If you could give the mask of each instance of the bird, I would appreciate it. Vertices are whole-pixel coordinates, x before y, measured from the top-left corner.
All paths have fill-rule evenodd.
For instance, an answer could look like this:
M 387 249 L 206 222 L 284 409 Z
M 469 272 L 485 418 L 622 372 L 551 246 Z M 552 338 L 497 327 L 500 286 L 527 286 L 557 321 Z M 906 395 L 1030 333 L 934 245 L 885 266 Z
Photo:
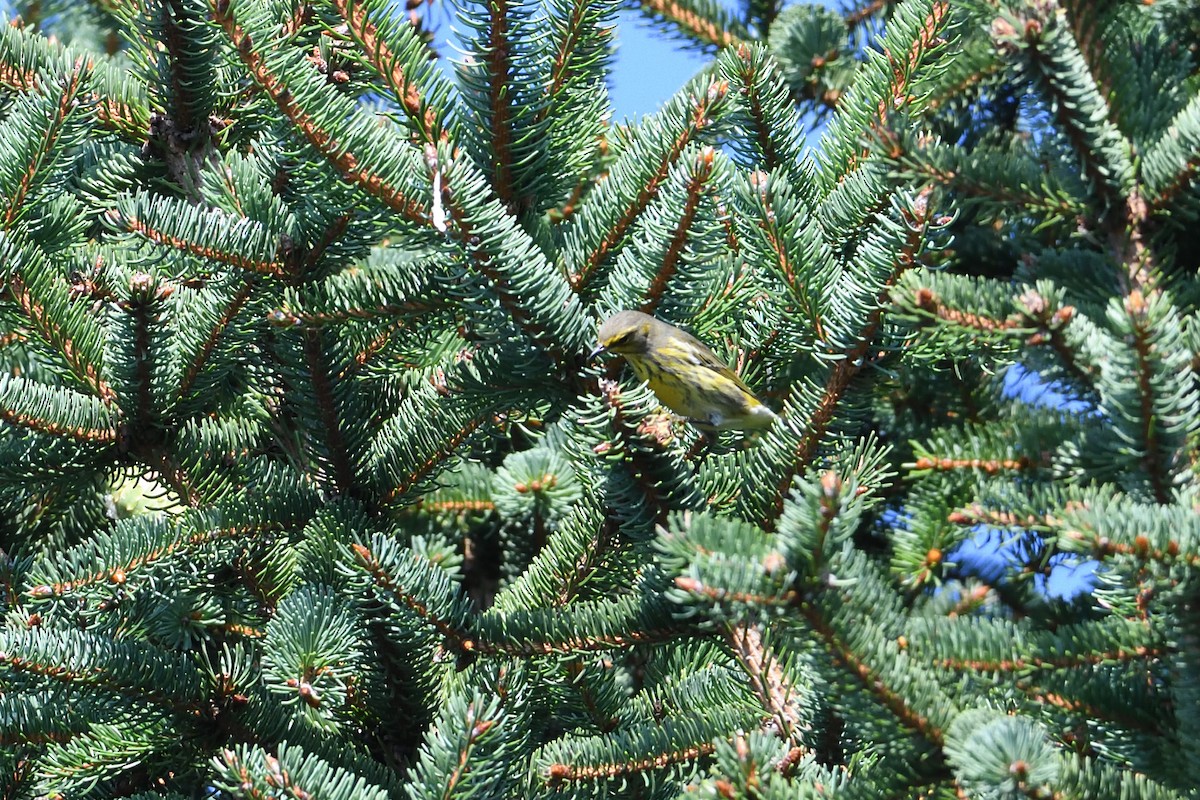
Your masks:
M 766 429 L 778 419 L 777 414 L 761 402 L 731 368 L 720 361 L 710 349 L 690 334 L 643 312 L 630 310 L 614 313 L 599 326 L 597 346 L 588 359 L 592 360 L 605 353 L 613 353 L 624 357 L 640 380 L 645 382 L 664 405 L 704 431 Z

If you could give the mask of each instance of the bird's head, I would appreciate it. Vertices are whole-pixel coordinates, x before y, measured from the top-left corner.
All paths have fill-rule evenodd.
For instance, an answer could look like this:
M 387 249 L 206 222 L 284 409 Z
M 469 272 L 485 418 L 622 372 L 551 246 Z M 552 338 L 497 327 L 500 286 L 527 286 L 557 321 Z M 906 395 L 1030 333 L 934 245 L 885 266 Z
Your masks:
M 610 352 L 622 355 L 637 354 L 646 352 L 650 344 L 653 333 L 660 322 L 653 317 L 638 311 L 621 311 L 611 316 L 601 324 L 597 335 L 598 345 L 589 358 L 593 359 L 602 353 Z

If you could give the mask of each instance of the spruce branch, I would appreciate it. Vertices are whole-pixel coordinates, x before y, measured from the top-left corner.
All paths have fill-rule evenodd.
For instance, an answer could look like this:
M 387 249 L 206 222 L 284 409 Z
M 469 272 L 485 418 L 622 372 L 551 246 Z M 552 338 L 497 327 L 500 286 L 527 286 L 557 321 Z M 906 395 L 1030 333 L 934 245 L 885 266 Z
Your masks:
M 306 752 L 301 747 L 284 743 L 273 754 L 257 744 L 223 748 L 212 760 L 215 773 L 213 783 L 229 796 L 246 800 L 262 800 L 269 797 L 307 798 L 322 797 L 332 800 L 388 800 L 396 795 L 388 789 L 378 785 L 338 762 L 342 760 L 334 753 L 323 759 L 319 754 Z
M 699 45 L 718 49 L 742 44 L 748 34 L 721 6 L 697 0 L 638 0 L 638 5 L 644 13 L 688 37 Z
M 334 378 L 326 361 L 327 353 L 321 331 L 307 328 L 301 335 L 303 354 L 316 405 L 324 430 L 325 443 L 332 468 L 332 477 L 335 485 L 341 493 L 353 492 L 356 486 L 355 475 L 342 429 L 342 419 L 339 413 L 339 404 L 335 396 Z
M 1200 534 L 1196 532 L 1193 512 L 1176 504 L 1142 503 L 1110 489 L 1095 489 L 1049 498 L 1050 509 L 1040 508 L 1007 507 L 995 500 L 977 502 L 959 508 L 948 515 L 948 521 L 955 525 L 970 526 L 979 524 L 1023 528 L 1046 538 L 1054 538 L 1061 549 L 1103 559 L 1115 556 L 1130 557 L 1139 562 L 1156 562 L 1167 566 L 1177 562 L 1189 565 L 1200 563 Z
M 501 304 L 530 339 L 546 352 L 564 373 L 573 374 L 577 371 L 578 359 L 585 346 L 582 305 L 561 273 L 550 268 L 545 255 L 529 235 L 483 185 L 483 176 L 463 159 L 452 161 L 443 174 L 442 189 L 447 215 L 453 226 L 453 234 L 464 250 L 471 266 L 488 281 Z
M 105 407 L 101 406 L 95 398 L 66 391 L 56 387 L 43 386 L 17 377 L 0 376 L 0 418 L 14 425 L 51 436 L 67 438 L 85 444 L 114 444 L 118 437 L 116 422 Z
M 583 196 L 586 186 L 586 182 L 582 180 L 576 183 L 567 199 L 560 206 L 550 209 L 547 213 L 551 222 L 557 224 L 566 221 L 576 213 L 579 203 Z
M 916 4 L 901 4 L 881 44 L 882 52 L 871 54 L 841 102 L 842 113 L 831 120 L 825 136 L 825 157 L 822 162 L 823 174 L 840 181 L 849 173 L 863 166 L 872 153 L 862 145 L 863 138 L 886 142 L 890 140 L 889 120 L 902 111 L 918 113 L 927 97 L 915 92 L 917 83 L 945 52 L 947 43 L 943 36 L 951 20 L 950 3 L 935 1 Z
M 1190 203 L 1194 203 L 1197 181 L 1200 176 L 1200 95 L 1194 95 L 1187 105 L 1179 111 L 1154 142 L 1146 146 L 1141 160 L 1147 193 L 1148 211 L 1150 215 L 1166 213 L 1177 207 L 1188 208 Z
M 1011 317 L 1000 319 L 955 308 L 948 304 L 930 287 L 920 286 L 912 294 L 913 305 L 930 318 L 969 331 L 977 331 L 987 333 L 1002 332 L 1022 328 L 1021 320 Z M 1069 319 L 1069 311 L 1065 316 Z
M 368 574 L 374 587 L 387 593 L 440 635 L 446 645 L 461 654 L 528 657 L 564 653 L 602 651 L 677 640 L 681 637 L 706 635 L 690 624 L 673 621 L 666 610 L 652 606 L 642 610 L 637 598 L 598 604 L 583 604 L 551 609 L 532 609 L 501 614 L 491 611 L 468 624 L 465 603 L 447 583 L 439 579 L 432 589 L 418 594 L 417 576 L 436 568 L 411 551 L 397 558 L 358 543 L 352 545 L 356 567 Z
M 677 269 L 689 238 L 690 229 L 700 204 L 706 193 L 711 192 L 710 181 L 713 177 L 715 151 L 710 147 L 703 147 L 697 155 L 689 172 L 690 178 L 687 184 L 684 205 L 678 216 L 665 251 L 655 275 L 644 293 L 644 301 L 640 310 L 648 314 L 653 314 Z
M 496 596 L 493 609 L 499 612 L 530 608 L 565 606 L 577 598 L 587 583 L 598 577 L 603 564 L 621 551 L 620 527 L 598 500 L 586 500 L 573 505 L 568 517 L 560 523 L 520 577 L 509 584 Z
M 402 319 L 390 323 L 366 344 L 366 346 L 354 354 L 337 375 L 338 380 L 345 380 L 359 373 L 361 369 L 386 351 L 397 333 L 407 328 L 406 321 Z
M 586 44 L 591 32 L 589 17 L 594 14 L 593 3 L 588 0 L 570 0 L 568 14 L 556 43 L 551 61 L 549 83 L 545 92 L 547 97 L 554 98 L 558 96 L 579 77 L 584 71 L 576 56 L 576 52 L 581 46 Z M 547 104 L 540 109 L 539 121 L 546 119 L 550 113 L 552 106 Z
M 1028 63 L 1050 101 L 1057 125 L 1070 142 L 1083 172 L 1108 205 L 1118 207 L 1131 188 L 1134 176 L 1132 145 L 1113 124 L 1110 108 L 1102 91 L 1084 65 L 1085 61 L 1078 44 L 1059 16 L 1048 18 L 1033 16 L 993 25 L 993 33 L 998 35 L 1002 46 L 1020 46 L 1027 55 Z
M 925 453 L 910 465 L 911 469 L 919 471 L 933 471 L 950 472 L 960 470 L 977 470 L 989 475 L 1010 471 L 1015 472 L 1044 468 L 1046 464 L 1028 456 L 1011 459 L 983 459 L 977 458 L 965 459 L 939 458 L 934 454 Z
M 244 277 L 233 297 L 227 302 L 199 348 L 184 370 L 175 394 L 176 403 L 187 397 L 196 379 L 209 361 L 219 340 L 249 301 L 255 287 L 254 281 Z
M 1088 666 L 1097 666 L 1109 663 L 1138 663 L 1161 658 L 1168 651 L 1163 647 L 1138 646 L 1133 648 L 1118 648 L 1111 650 L 1078 653 L 1054 657 L 1032 656 L 998 659 L 941 659 L 936 661 L 935 665 L 946 669 L 984 673 L 993 672 L 1026 672 L 1032 669 L 1041 670 L 1056 670 L 1073 669 Z
M 5 164 L 4 172 L 19 169 L 19 178 L 7 193 L 5 214 L 0 224 L 5 229 L 11 229 L 18 218 L 27 208 L 27 201 L 30 195 L 41 182 L 47 179 L 48 170 L 53 168 L 55 154 L 66 144 L 63 139 L 70 136 L 67 126 L 79 112 L 79 101 L 86 75 L 83 59 L 79 58 L 69 74 L 65 77 L 56 101 L 47 108 L 49 119 L 39 124 L 40 140 L 33 143 L 24 142 L 29 151 L 21 154 L 28 159 L 24 164 Z
M 920 735 L 933 744 L 940 746 L 944 743 L 945 732 L 919 710 L 910 706 L 904 693 L 889 687 L 883 678 L 870 664 L 859 657 L 822 615 L 820 609 L 811 605 L 801 606 L 801 613 L 830 650 L 833 656 L 885 707 L 894 714 L 895 718 L 905 727 Z
M 168 570 L 172 563 L 184 563 L 212 545 L 248 538 L 267 539 L 303 522 L 312 511 L 305 505 L 294 507 L 268 500 L 251 509 L 231 502 L 204 509 L 190 509 L 175 517 L 156 517 L 146 516 L 127 518 L 92 540 L 34 564 L 27 577 L 28 587 L 23 594 L 31 602 L 59 599 L 115 587 L 135 587 L 143 580 L 152 581 L 156 569 Z
M 765 244 L 772 265 L 781 276 L 794 309 L 798 309 L 818 340 L 829 340 L 822 318 L 824 306 L 819 296 L 828 283 L 834 260 L 831 251 L 808 220 L 804 201 L 797 201 L 787 186 L 779 187 L 759 172 L 751 176 L 751 189 L 755 203 L 753 223 Z
M 950 8 L 949 3 L 935 2 L 929 6 L 929 11 L 919 24 L 916 37 L 903 53 L 897 53 L 888 48 L 884 48 L 884 55 L 890 68 L 890 79 L 887 94 L 881 98 L 877 107 L 877 120 L 882 123 L 888 119 L 890 114 L 912 104 L 915 98 L 910 95 L 910 91 L 922 67 L 928 65 L 933 55 L 947 43 L 940 37 L 949 20 Z
M 134 407 L 126 409 L 134 437 L 157 428 L 155 410 L 155 393 L 153 385 L 155 361 L 163 356 L 153 345 L 154 334 L 151 330 L 158 326 L 157 309 L 169 295 L 170 291 L 158 286 L 153 277 L 143 272 L 132 276 L 128 300 L 120 303 L 120 308 L 129 315 L 133 332 L 132 352 L 134 368 Z
M 414 798 L 488 797 L 502 795 L 511 787 L 519 785 L 529 786 L 529 778 L 515 754 L 524 743 L 532 705 L 520 691 L 524 672 L 520 669 L 484 663 L 469 670 L 471 681 L 454 686 L 444 693 L 444 703 L 429 727 L 405 786 Z
M 762 522 L 770 526 L 783 510 L 785 498 L 795 475 L 809 467 L 834 417 L 843 396 L 853 381 L 869 362 L 869 355 L 882 322 L 892 287 L 906 270 L 916 265 L 918 253 L 924 243 L 924 236 L 932 214 L 929 203 L 933 187 L 927 186 L 920 190 L 909 206 L 902 211 L 906 232 L 904 241 L 895 257 L 892 273 L 883 284 L 857 332 L 857 342 L 844 352 L 829 371 L 824 384 L 800 436 L 792 448 L 792 456 L 776 486 L 774 506 Z
M 370 307 L 357 306 L 327 311 L 298 311 L 276 310 L 271 313 L 270 319 L 272 323 L 285 327 L 301 325 L 311 328 L 317 328 L 339 324 L 354 320 L 367 320 L 379 317 L 419 317 L 444 308 L 444 304 L 414 302 L 384 303 Z M 368 349 L 372 352 L 378 351 L 387 341 L 388 334 L 380 334 L 384 339 Z M 395 320 L 390 330 L 405 326 L 405 320 Z M 360 363 L 365 362 L 370 356 L 360 354 Z
M 57 352 L 75 375 L 92 390 L 106 406 L 112 406 L 117 398 L 114 390 L 101 376 L 99 365 L 100 360 L 92 351 L 95 343 L 92 336 L 88 336 L 89 341 L 80 341 L 72 331 L 60 324 L 59 308 L 49 308 L 34 292 L 18 270 L 14 270 L 6 287 L 10 299 L 14 301 L 29 321 L 33 330 Z M 35 260 L 31 267 L 35 273 L 44 275 L 49 271 L 48 265 Z M 97 332 L 86 329 L 94 326 L 89 325 L 76 331 L 82 334 L 95 334 L 94 339 L 100 338 Z M 63 289 L 62 294 L 66 294 L 65 287 L 54 287 Z
M 1200 633 L 1200 608 L 1197 604 L 1200 595 L 1193 586 L 1188 586 L 1171 602 L 1178 614 L 1171 621 L 1168 635 L 1173 644 L 1172 652 L 1166 661 L 1166 672 L 1172 677 L 1169 686 L 1171 706 L 1176 709 L 1192 707 L 1197 697 L 1198 660 L 1196 656 L 1200 642 L 1196 639 Z M 1196 721 L 1190 718 L 1179 719 L 1179 727 L 1175 732 L 1178 741 L 1183 744 L 1185 767 L 1175 781 L 1181 788 L 1192 785 L 1196 782 L 1197 765 L 1192 762 L 1198 746 L 1193 737 L 1197 734 Z
M 859 26 L 886 10 L 888 6 L 896 4 L 896 0 L 870 0 L 864 3 L 850 7 L 844 14 L 847 28 L 854 28 Z
M 600 707 L 600 700 L 584 679 L 586 675 L 586 665 L 583 659 L 578 657 L 568 660 L 563 670 L 573 683 L 579 687 L 578 691 L 594 728 L 605 734 L 613 730 L 620 724 L 620 719 L 616 716 L 608 713 Z
M 489 499 L 478 499 L 474 500 L 466 499 L 457 500 L 453 499 L 435 500 L 429 500 L 421 497 L 412 507 L 413 512 L 420 511 L 432 514 L 446 513 L 459 514 L 490 513 L 495 510 L 495 502 Z
M 204 259 L 226 264 L 257 274 L 283 278 L 285 271 L 284 265 L 279 260 L 259 258 L 245 255 L 241 247 L 226 249 L 202 243 L 209 235 L 216 234 L 227 221 L 215 211 L 201 218 L 206 227 L 194 232 L 194 238 L 182 236 L 172 232 L 158 229 L 150 222 L 134 214 L 114 212 L 109 217 L 120 223 L 122 227 L 151 241 Z M 244 227 L 249 228 L 252 224 L 250 220 L 243 220 Z
M 647 756 L 629 761 L 615 761 L 606 763 L 581 765 L 558 762 L 548 764 L 545 769 L 547 783 L 552 787 L 573 782 L 592 781 L 604 779 L 621 779 L 627 776 L 654 771 L 676 764 L 688 762 L 710 755 L 715 751 L 715 745 L 711 743 L 702 743 L 675 749 L 668 749 L 651 756 Z
M 91 99 L 96 120 L 101 127 L 115 132 L 127 141 L 141 141 L 149 124 L 149 112 L 143 107 L 131 102 L 126 102 L 105 95 L 95 95 Z
M 680 300 L 685 288 L 697 281 L 706 281 L 713 272 L 712 264 L 731 261 L 734 257 L 727 249 L 733 222 L 722 212 L 735 202 L 736 168 L 727 157 L 706 146 L 690 148 L 672 167 L 668 179 L 630 231 L 628 242 L 616 258 L 603 291 L 597 298 L 601 316 L 627 308 L 640 308 L 667 318 L 678 318 L 704 312 L 715 318 L 721 306 L 744 284 L 735 278 L 722 286 L 714 286 L 704 293 L 711 297 L 698 305 Z M 696 318 L 693 324 L 703 326 L 703 318 Z
M 960 76 L 955 84 L 942 84 L 932 89 L 931 93 L 926 102 L 926 107 L 931 111 L 936 111 L 959 101 L 964 97 L 971 94 L 972 90 L 981 89 L 1003 72 L 1005 66 L 1003 62 L 992 58 L 987 63 L 982 64 Z
M 1155 279 L 1158 272 L 1158 258 L 1149 245 L 1148 220 L 1148 207 L 1139 187 L 1134 185 L 1124 197 L 1120 213 L 1112 215 L 1110 226 L 1110 240 L 1116 256 L 1124 269 L 1123 279 L 1127 282 L 1132 292 L 1157 293 L 1160 289 Z
M 749 678 L 751 688 L 771 717 L 767 732 L 793 743 L 798 743 L 811 732 L 804 723 L 804 717 L 798 705 L 806 698 L 790 683 L 788 676 L 776 656 L 764 640 L 763 632 L 756 626 L 741 624 L 726 626 L 725 639 L 736 660 Z
M 1073 37 L 1089 73 L 1099 88 L 1102 95 L 1110 98 L 1113 94 L 1113 83 L 1110 71 L 1110 61 L 1105 55 L 1105 34 L 1112 32 L 1104 30 L 1114 21 L 1110 8 L 1103 8 L 1101 4 L 1089 3 L 1084 0 L 1061 0 L 1063 15 L 1069 26 Z
M 449 140 L 449 133 L 443 126 L 443 111 L 431 104 L 430 87 L 427 75 L 417 66 L 413 53 L 424 50 L 415 30 L 410 26 L 377 23 L 375 19 L 382 10 L 369 0 L 328 0 L 345 22 L 349 33 L 377 74 L 383 78 L 413 127 L 420 143 L 431 144 Z
M 644 419 L 639 420 L 634 409 L 629 408 L 620 386 L 616 381 L 601 379 L 599 389 L 604 405 L 610 410 L 613 439 L 600 445 L 606 455 L 614 447 L 627 454 L 630 460 L 628 467 L 618 467 L 627 470 L 640 495 L 639 507 L 651 510 L 654 515 L 652 521 L 654 525 L 662 524 L 671 508 L 670 500 L 662 496 L 660 482 L 655 478 L 659 470 L 654 458 L 645 448 L 657 446 L 661 451 L 663 443 L 646 435 L 653 432 Z
M 464 651 L 478 653 L 482 655 L 526 658 L 562 654 L 601 652 L 626 649 L 636 645 L 659 645 L 694 638 L 707 638 L 710 634 L 686 623 L 669 623 L 664 621 L 660 626 L 607 632 L 553 630 L 556 635 L 523 636 L 520 640 L 513 638 L 503 638 L 494 632 L 487 632 L 477 638 L 464 638 L 458 643 Z M 585 605 L 553 610 L 541 616 L 537 623 L 548 624 L 552 618 L 572 620 L 577 616 L 582 620 L 586 619 L 586 613 L 595 610 Z M 530 624 L 529 618 L 518 618 L 519 622 Z
M 0 85 L 19 92 L 28 92 L 37 88 L 39 80 L 38 73 L 33 65 L 6 58 L 0 61 Z M 3 52 L 3 56 L 19 55 L 19 51 L 11 54 L 11 46 Z M 1 39 L 5 44 L 9 44 L 8 38 L 14 34 L 10 33 Z M 21 30 L 16 26 L 8 26 L 12 30 Z
M 773 606 L 785 607 L 799 602 L 802 596 L 797 592 L 789 590 L 781 594 L 772 594 L 744 591 L 709 584 L 700 579 L 688 576 L 677 576 L 674 580 L 675 587 L 688 594 L 705 600 L 714 604 L 732 604 L 758 608 L 767 608 Z
M 473 416 L 462 421 L 459 427 L 441 431 L 442 437 L 421 461 L 410 471 L 393 482 L 392 486 L 381 496 L 381 502 L 386 505 L 391 505 L 411 501 L 410 495 L 417 487 L 422 485 L 445 466 L 445 460 L 451 455 L 457 452 L 484 423 L 483 416 Z
M 1028 319 L 1036 324 L 1039 330 L 1028 338 L 1028 345 L 1048 347 L 1058 356 L 1059 362 L 1067 372 L 1084 386 L 1093 387 L 1099 372 L 1098 366 L 1084 359 L 1066 335 L 1066 328 L 1077 315 L 1076 307 L 1067 304 L 1056 309 L 1035 290 L 1027 290 L 1017 299 Z
M 341 173 L 387 207 L 421 226 L 430 225 L 430 213 L 422 203 L 407 194 L 405 189 L 391 184 L 365 164 L 361 156 L 352 152 L 329 131 L 319 126 L 313 112 L 302 106 L 296 93 L 288 87 L 283 78 L 272 71 L 264 54 L 246 31 L 235 20 L 229 0 L 208 0 L 213 16 L 234 46 L 240 59 L 259 85 L 310 144 L 320 153 Z
M 184 657 L 143 643 L 120 640 L 84 631 L 34 628 L 26 631 L 0 631 L 0 663 L 13 671 L 68 685 L 96 687 L 180 713 L 189 713 L 202 698 L 201 685 L 194 666 Z
M 1005 509 L 989 508 L 977 503 L 959 508 L 947 515 L 947 520 L 950 524 L 972 527 L 978 524 L 983 524 L 1001 528 L 1019 527 L 1031 530 L 1039 530 L 1061 525 L 1061 521 L 1050 514 L 1021 514 Z
M 318 265 L 328 249 L 338 242 L 346 233 L 354 217 L 353 213 L 347 212 L 336 215 L 323 230 L 317 242 L 310 248 L 292 253 L 291 264 L 291 270 L 293 283 L 299 278 L 306 278 L 317 270 Z M 297 263 L 297 255 L 303 255 L 303 259 Z
M 1030 684 L 1026 681 L 1017 681 L 1017 688 L 1033 702 L 1053 707 L 1076 718 L 1109 722 L 1126 729 L 1159 735 L 1163 732 L 1162 720 L 1147 720 L 1129 713 L 1115 712 L 1113 709 Z
M 502 205 L 512 214 L 519 212 L 520 204 L 514 184 L 513 165 L 515 158 L 513 93 L 510 85 L 513 66 L 511 62 L 509 20 L 509 0 L 488 0 L 485 4 L 487 11 L 486 45 L 482 56 L 486 64 L 487 93 L 491 131 L 490 147 L 493 159 L 491 188 Z
M 846 42 L 846 23 L 835 11 L 815 4 L 788 7 L 768 32 L 771 52 L 787 80 L 789 101 L 805 109 L 818 118 L 826 117 L 838 108 L 845 95 L 845 85 L 859 64 L 853 47 Z
M 196 26 L 204 24 L 194 13 L 197 9 L 187 4 L 188 0 L 167 0 L 161 7 L 158 17 L 163 35 L 161 39 L 168 56 L 165 60 L 168 74 L 167 81 L 170 87 L 171 121 L 182 137 L 191 138 L 198 134 L 201 126 L 208 127 L 208 111 L 205 103 L 199 102 L 195 92 L 195 75 L 190 73 L 189 68 L 194 68 L 196 59 L 203 59 L 206 53 L 197 53 L 197 37 L 194 32 Z
M 666 181 L 673 165 L 702 130 L 711 125 L 713 116 L 719 112 L 729 91 L 729 81 L 711 79 L 694 87 L 687 87 L 674 108 L 669 108 L 660 113 L 672 124 L 670 131 L 673 137 L 664 149 L 656 140 L 653 155 L 635 147 L 610 169 L 610 179 L 601 185 L 601 191 L 609 182 L 637 184 L 636 192 L 630 197 L 623 199 L 623 205 L 614 213 L 611 203 L 602 203 L 603 198 L 594 193 L 589 196 L 588 206 L 601 209 L 606 218 L 589 222 L 602 225 L 601 234 L 588 230 L 588 241 L 581 243 L 583 251 L 578 254 L 570 280 L 575 293 L 584 293 L 597 272 L 624 240 L 629 230 Z
M 1162 444 L 1159 440 L 1159 421 L 1157 417 L 1155 376 L 1157 359 L 1151 353 L 1153 343 L 1148 327 L 1150 321 L 1147 317 L 1148 308 L 1140 290 L 1135 288 L 1125 299 L 1124 309 L 1129 316 L 1129 323 L 1133 333 L 1133 348 L 1136 359 L 1135 365 L 1137 386 L 1140 402 L 1141 440 L 1144 446 L 1143 465 L 1150 482 L 1152 491 L 1157 502 L 1164 505 L 1170 502 L 1171 481 L 1161 451 Z
M 419 587 L 416 580 L 421 573 L 428 575 L 437 568 L 426 559 L 414 552 L 395 554 L 390 548 L 373 541 L 370 546 L 355 542 L 350 546 L 355 559 L 354 566 L 368 575 L 375 589 L 384 591 L 413 613 L 425 624 L 433 628 L 459 651 L 474 650 L 475 644 L 463 622 L 467 612 L 448 584 L 448 580 L 439 580 L 432 584 L 429 598 L 419 596 L 412 590 Z M 431 601 L 438 605 L 431 608 Z
M 84 56 L 40 35 L 29 26 L 10 24 L 0 29 L 0 84 L 21 93 L 42 92 L 48 83 L 53 83 L 53 76 L 67 74 L 81 59 L 96 86 L 83 94 L 83 107 L 91 109 L 100 126 L 117 134 L 127 141 L 140 143 L 144 140 L 150 117 L 150 112 L 143 85 L 123 83 L 120 78 L 125 74 L 125 66 L 115 69 L 112 63 L 90 55 Z
M 1132 471 L 1129 476 L 1140 474 L 1146 491 L 1161 502 L 1169 503 L 1173 488 L 1186 466 L 1188 442 L 1195 421 L 1190 410 L 1195 402 L 1197 388 L 1187 369 L 1190 358 L 1185 348 L 1179 346 L 1182 327 L 1178 309 L 1167 292 L 1155 290 L 1144 293 L 1135 286 L 1122 299 L 1112 298 L 1107 305 L 1107 320 L 1114 334 L 1120 337 L 1124 345 L 1099 363 L 1101 370 L 1101 405 L 1112 418 L 1113 435 L 1117 436 L 1115 453 Z
M 1153 561 L 1166 564 L 1179 562 L 1191 567 L 1200 566 L 1200 554 L 1193 552 L 1182 552 L 1177 541 L 1169 541 L 1162 547 L 1151 546 L 1149 537 L 1140 536 L 1131 542 L 1113 542 L 1106 537 L 1089 530 L 1065 530 L 1060 536 L 1066 543 L 1078 543 L 1074 549 L 1080 549 L 1077 545 L 1083 545 L 1092 557 L 1103 560 L 1112 556 L 1123 556 L 1130 557 L 1138 561 Z
M 768 118 L 772 111 L 771 106 L 778 104 L 778 99 L 769 95 L 772 75 L 763 76 L 764 68 L 770 68 L 761 56 L 761 50 L 757 51 L 747 44 L 740 44 L 734 51 L 737 59 L 722 58 L 723 65 L 732 62 L 734 74 L 738 77 L 750 118 L 753 122 L 753 134 L 762 158 L 762 169 L 771 172 L 782 166 L 791 167 L 775 142 L 777 127 L 774 120 Z M 778 88 L 783 88 L 781 81 Z
M 1040 212 L 1039 216 L 1047 222 L 1078 220 L 1085 214 L 1085 206 L 1081 199 L 1073 196 L 1051 176 L 1046 174 L 1032 175 L 1033 180 L 1027 180 L 1026 175 L 1016 174 L 1009 167 L 1010 156 L 1001 155 L 993 157 L 977 148 L 965 164 L 940 163 L 933 153 L 923 152 L 917 158 L 906 153 L 900 157 L 916 178 L 932 184 L 947 187 L 964 196 L 983 201 L 990 207 L 1002 207 L 1006 209 L 1019 209 L 1021 213 Z
M 492 728 L 496 721 L 492 719 L 477 719 L 473 713 L 474 709 L 469 707 L 468 714 L 464 727 L 468 729 L 469 733 L 464 742 L 460 746 L 456 764 L 446 780 L 446 788 L 445 795 L 450 797 L 460 782 L 465 783 L 464 778 L 470 767 L 471 752 L 478 741 Z

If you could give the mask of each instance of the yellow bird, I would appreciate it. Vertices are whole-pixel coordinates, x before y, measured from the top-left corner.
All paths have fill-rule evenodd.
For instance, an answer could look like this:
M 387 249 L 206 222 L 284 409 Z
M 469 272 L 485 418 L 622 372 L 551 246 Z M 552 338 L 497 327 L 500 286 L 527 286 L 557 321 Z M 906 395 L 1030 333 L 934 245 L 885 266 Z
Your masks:
M 757 399 L 742 380 L 707 347 L 690 334 L 642 312 L 628 310 L 615 313 L 599 327 L 597 348 L 591 353 L 591 359 L 607 351 L 623 356 L 664 405 L 704 430 L 747 430 L 769 427 L 779 416 Z

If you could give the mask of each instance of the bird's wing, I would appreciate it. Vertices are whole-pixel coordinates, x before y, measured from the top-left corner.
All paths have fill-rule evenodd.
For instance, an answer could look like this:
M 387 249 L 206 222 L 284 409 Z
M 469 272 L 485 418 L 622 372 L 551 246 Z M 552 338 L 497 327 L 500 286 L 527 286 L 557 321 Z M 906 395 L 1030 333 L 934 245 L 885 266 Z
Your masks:
M 728 365 L 719 360 L 710 349 L 694 337 L 681 330 L 680 332 L 692 346 L 691 350 L 692 358 L 696 364 L 716 372 L 732 381 L 739 387 L 753 396 L 753 392 Z

